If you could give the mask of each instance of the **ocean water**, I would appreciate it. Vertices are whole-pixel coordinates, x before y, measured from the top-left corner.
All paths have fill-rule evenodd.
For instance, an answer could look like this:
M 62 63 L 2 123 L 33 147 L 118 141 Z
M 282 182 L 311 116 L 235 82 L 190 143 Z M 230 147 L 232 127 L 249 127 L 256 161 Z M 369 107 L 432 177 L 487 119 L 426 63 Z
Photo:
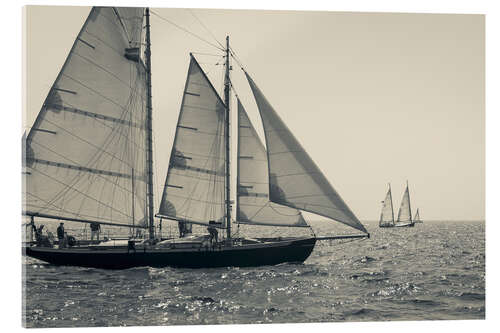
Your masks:
M 363 321 L 485 319 L 485 222 L 431 221 L 412 228 L 379 229 L 374 221 L 365 224 L 373 236 L 367 240 L 320 241 L 304 264 L 287 264 L 254 268 L 186 269 L 163 268 L 157 269 L 144 267 L 118 271 L 71 267 L 56 267 L 31 258 L 24 258 L 23 296 L 25 300 L 23 315 L 26 327 L 65 327 L 166 325 L 288 323 Z M 335 223 L 312 223 L 318 234 L 327 235 L 337 232 Z

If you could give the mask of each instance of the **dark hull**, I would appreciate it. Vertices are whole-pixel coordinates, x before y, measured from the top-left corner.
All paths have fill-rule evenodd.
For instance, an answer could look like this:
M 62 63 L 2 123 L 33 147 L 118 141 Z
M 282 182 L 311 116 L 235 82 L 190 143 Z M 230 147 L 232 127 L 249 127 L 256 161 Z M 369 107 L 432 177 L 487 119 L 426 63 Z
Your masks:
M 379 225 L 379 228 L 386 228 L 401 227 L 399 228 L 404 227 L 414 227 L 415 223 L 408 223 L 406 224 L 402 224 L 386 225 Z
M 218 267 L 246 267 L 270 265 L 291 262 L 303 262 L 309 257 L 315 245 L 316 238 L 296 238 L 287 240 L 240 246 L 223 247 L 214 249 L 208 248 L 198 248 L 180 249 L 172 248 L 164 249 L 151 247 L 143 248 L 138 248 L 134 251 L 123 248 L 96 249 L 87 247 L 81 248 L 60 249 L 39 247 L 25 247 L 25 255 L 53 264 L 60 265 L 90 267 L 108 269 L 123 269 L 142 266 L 159 267 L 205 268 Z

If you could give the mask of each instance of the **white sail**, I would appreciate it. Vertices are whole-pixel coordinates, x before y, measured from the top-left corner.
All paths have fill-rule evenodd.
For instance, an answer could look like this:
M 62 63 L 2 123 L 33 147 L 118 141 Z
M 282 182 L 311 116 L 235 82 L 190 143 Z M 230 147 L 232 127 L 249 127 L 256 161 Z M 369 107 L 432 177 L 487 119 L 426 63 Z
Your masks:
M 179 220 L 203 224 L 207 224 L 211 221 L 224 223 L 225 215 L 225 142 L 224 130 L 225 114 L 225 105 L 193 56 L 191 58 L 173 146 L 161 203 L 159 209 L 160 215 Z
M 270 200 L 279 204 L 310 212 L 333 219 L 364 232 L 368 232 L 345 203 L 290 131 L 253 81 L 250 76 L 246 73 L 247 78 L 253 92 L 263 123 L 265 134 L 269 167 L 269 184 Z
M 412 221 L 411 213 L 410 198 L 408 184 L 404 193 L 398 213 L 397 223 L 398 222 L 407 222 L 411 223 Z
M 246 224 L 303 227 L 308 226 L 299 210 L 274 203 L 269 201 L 268 167 L 266 150 L 250 120 L 239 99 L 238 100 L 238 126 L 237 197 L 237 223 Z
M 35 121 L 23 143 L 24 210 L 29 213 L 40 213 L 70 219 L 86 219 L 131 225 L 144 223 L 146 215 L 146 189 L 147 177 L 146 154 L 146 75 L 142 54 L 144 8 L 105 8 L 93 7 L 76 40 Z
M 383 203 L 379 224 L 381 226 L 389 226 L 394 225 L 394 215 L 392 199 L 392 195 L 390 185 L 389 188 Z

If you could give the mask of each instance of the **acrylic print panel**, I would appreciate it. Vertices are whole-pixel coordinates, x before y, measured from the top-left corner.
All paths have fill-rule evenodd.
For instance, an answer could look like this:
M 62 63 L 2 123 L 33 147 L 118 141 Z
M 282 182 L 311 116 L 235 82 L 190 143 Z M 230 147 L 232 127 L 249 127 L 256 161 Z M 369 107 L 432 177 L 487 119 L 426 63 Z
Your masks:
M 23 219 L 23 325 L 29 328 L 119 326 L 137 326 L 485 319 L 484 126 L 484 16 L 475 14 L 436 14 L 198 9 L 29 6 L 25 10 L 26 104 L 23 143 Z M 390 181 L 394 208 L 399 206 L 408 183 L 404 206 L 419 208 L 421 224 L 379 228 L 382 201 Z M 246 201 L 242 211 L 252 211 L 261 220 L 254 224 L 238 223 L 237 185 L 244 185 L 247 193 L 270 195 L 268 204 L 261 195 Z M 251 140 L 238 142 L 238 99 L 252 125 Z M 244 174 L 251 182 L 238 181 L 238 157 L 245 159 Z M 280 168 L 269 162 L 302 155 Z M 293 146 L 275 139 L 293 137 Z M 279 174 L 278 187 L 274 186 L 273 174 Z M 253 79 L 254 87 L 249 86 L 245 72 Z M 290 223 L 281 213 L 292 212 Z

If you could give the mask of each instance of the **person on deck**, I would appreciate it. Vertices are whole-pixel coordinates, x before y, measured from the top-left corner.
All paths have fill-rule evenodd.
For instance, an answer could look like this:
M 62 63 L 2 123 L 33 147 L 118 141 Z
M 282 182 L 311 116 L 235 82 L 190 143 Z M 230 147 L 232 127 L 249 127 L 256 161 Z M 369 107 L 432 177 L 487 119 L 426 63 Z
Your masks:
M 43 231 L 44 225 L 40 225 L 40 227 L 36 228 L 36 227 L 33 223 L 33 227 L 35 232 L 35 238 L 37 245 L 37 246 L 41 246 L 42 244 Z
M 91 241 L 95 240 L 94 239 L 94 236 L 96 236 L 97 241 L 99 241 L 100 225 L 99 223 L 92 223 L 90 224 L 91 234 Z
M 44 247 L 52 247 L 53 244 L 47 235 L 43 235 L 44 225 L 40 225 L 40 226 L 37 230 L 36 225 L 35 227 L 33 223 L 33 227 L 35 231 L 35 238 L 37 246 Z
M 210 241 L 213 246 L 214 244 L 214 238 L 215 240 L 215 245 L 218 241 L 218 233 L 217 229 L 213 226 L 215 223 L 214 221 L 210 221 L 209 223 L 209 227 L 207 229 L 210 235 Z
M 65 246 L 65 236 L 64 223 L 61 222 L 57 229 L 58 244 L 59 248 L 64 248 Z
M 178 221 L 179 237 L 181 238 L 185 237 L 186 233 L 186 222 L 182 221 Z

